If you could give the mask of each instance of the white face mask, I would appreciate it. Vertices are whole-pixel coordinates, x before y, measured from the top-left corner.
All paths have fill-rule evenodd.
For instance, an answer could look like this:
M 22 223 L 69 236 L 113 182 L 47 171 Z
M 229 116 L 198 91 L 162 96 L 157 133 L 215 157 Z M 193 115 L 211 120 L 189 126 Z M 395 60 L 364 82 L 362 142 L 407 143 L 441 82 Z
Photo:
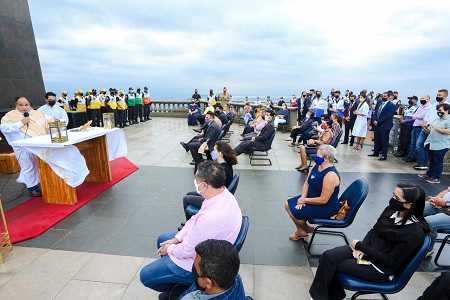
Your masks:
M 269 122 L 267 121 L 269 121 L 269 116 L 265 116 L 265 121 Z
M 201 190 L 201 191 L 198 189 L 200 184 L 204 183 L 202 182 L 198 184 L 197 183 L 196 179 L 194 179 L 194 185 L 197 193 L 199 194 L 205 190 L 206 189 Z
M 309 119 L 310 117 L 310 115 L 308 114 L 306 114 L 306 119 Z

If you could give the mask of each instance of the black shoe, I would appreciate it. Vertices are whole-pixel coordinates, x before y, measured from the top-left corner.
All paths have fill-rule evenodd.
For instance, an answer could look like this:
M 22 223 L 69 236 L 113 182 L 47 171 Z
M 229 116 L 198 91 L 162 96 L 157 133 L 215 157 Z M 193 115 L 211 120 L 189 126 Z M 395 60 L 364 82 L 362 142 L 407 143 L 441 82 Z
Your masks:
M 418 164 L 415 166 L 414 165 L 414 169 L 417 170 L 428 170 L 428 167 L 426 165 Z
M 124 125 L 120 125 L 119 129 L 120 128 L 124 128 L 125 126 Z
M 416 159 L 409 157 L 407 157 L 404 161 L 409 163 L 416 162 Z
M 366 156 L 371 157 L 379 157 L 379 155 L 377 154 L 369 154 Z
M 353 146 L 353 143 L 349 143 L 349 146 Z
M 134 123 L 132 124 L 139 124 L 139 121 L 138 123 L 136 120 L 132 122 Z
M 343 142 L 340 144 L 348 144 L 348 142 Z
M 387 160 L 387 157 L 383 156 L 381 156 L 381 158 L 380 156 L 378 160 L 381 161 Z
M 140 121 L 141 122 L 145 122 L 147 121 L 141 118 Z
M 186 150 L 187 153 L 189 150 L 188 145 L 186 143 L 182 142 L 179 143 L 183 146 L 182 147 Z
M 198 133 L 201 133 L 202 130 L 200 129 L 194 129 L 192 130 Z
M 195 161 L 191 161 L 190 164 L 191 165 L 196 165 Z
M 398 157 L 405 157 L 405 154 L 402 152 L 398 152 L 393 154 L 395 155 L 393 156 Z
M 164 293 L 160 293 L 158 297 L 159 300 L 170 300 L 171 296 L 171 292 L 162 292 Z

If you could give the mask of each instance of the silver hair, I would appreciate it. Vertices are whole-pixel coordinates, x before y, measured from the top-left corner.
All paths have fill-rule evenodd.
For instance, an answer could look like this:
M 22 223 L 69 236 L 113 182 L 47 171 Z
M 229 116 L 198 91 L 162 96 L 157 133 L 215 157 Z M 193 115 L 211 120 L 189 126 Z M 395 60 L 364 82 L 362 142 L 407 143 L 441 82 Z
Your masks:
M 333 146 L 329 145 L 321 145 L 318 149 L 318 151 L 321 151 L 321 154 L 325 157 L 327 157 L 330 162 L 333 163 L 336 152 L 336 150 Z

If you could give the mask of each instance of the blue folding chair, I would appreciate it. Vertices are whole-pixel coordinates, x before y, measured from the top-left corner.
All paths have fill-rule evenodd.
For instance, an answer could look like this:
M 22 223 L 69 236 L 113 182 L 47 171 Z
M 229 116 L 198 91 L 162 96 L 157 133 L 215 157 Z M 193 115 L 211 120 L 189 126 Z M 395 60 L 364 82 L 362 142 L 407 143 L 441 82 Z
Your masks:
M 242 222 L 240 231 L 236 240 L 234 244 L 234 246 L 238 252 L 241 250 L 245 241 L 249 227 L 249 217 L 247 216 L 243 216 L 242 218 Z
M 387 300 L 389 298 L 384 294 L 393 294 L 402 290 L 407 284 L 412 276 L 419 266 L 426 255 L 430 244 L 430 237 L 426 234 L 423 244 L 417 252 L 410 256 L 401 270 L 391 281 L 381 282 L 372 282 L 361 279 L 339 272 L 336 274 L 341 285 L 344 289 L 357 292 L 350 298 L 353 300 L 362 295 L 373 294 L 379 293 L 383 299 Z
M 450 240 L 450 230 L 442 229 L 443 230 L 438 230 L 438 233 L 448 234 L 443 238 L 445 239 L 437 239 L 436 241 L 442 242 L 441 243 L 441 245 L 438 251 L 434 260 L 435 265 L 439 267 L 446 268 L 450 268 L 450 265 L 447 265 L 439 264 L 439 259 L 445 246 L 450 243 L 449 238 Z
M 276 132 L 275 130 L 269 140 L 268 148 L 265 150 L 259 150 L 254 147 L 250 149 L 250 153 L 249 156 L 250 160 L 250 164 L 253 166 L 271 166 L 272 164 L 271 160 L 268 157 L 268 152 L 271 148 L 272 143 L 274 139 Z M 255 163 L 255 161 L 266 161 L 269 163 Z M 264 153 L 262 154 L 255 154 L 257 153 Z
M 314 240 L 316 234 L 323 234 L 338 235 L 344 238 L 347 245 L 350 245 L 347 237 L 343 231 L 339 231 L 323 229 L 322 228 L 336 229 L 337 228 L 345 228 L 351 225 L 354 220 L 359 209 L 362 204 L 366 198 L 368 194 L 369 188 L 366 180 L 362 179 L 357 179 L 349 185 L 339 198 L 340 203 L 341 202 L 346 200 L 348 205 L 351 207 L 347 215 L 343 220 L 323 219 L 318 218 L 308 219 L 309 224 L 317 224 L 313 231 L 312 236 L 307 249 L 308 253 L 312 256 L 318 256 L 321 254 L 312 254 L 310 250 Z

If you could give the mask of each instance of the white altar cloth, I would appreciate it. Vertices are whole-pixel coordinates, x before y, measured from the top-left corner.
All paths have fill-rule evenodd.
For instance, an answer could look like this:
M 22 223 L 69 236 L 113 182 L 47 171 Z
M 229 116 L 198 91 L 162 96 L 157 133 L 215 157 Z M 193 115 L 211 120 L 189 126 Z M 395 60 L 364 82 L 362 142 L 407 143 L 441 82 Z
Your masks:
M 68 141 L 63 143 L 52 143 L 50 135 L 39 136 L 32 138 L 14 141 L 11 145 L 21 148 L 36 155 L 50 166 L 55 173 L 67 183 L 70 187 L 76 187 L 82 184 L 89 173 L 85 159 L 74 144 L 98 137 L 106 134 L 108 149 L 109 160 L 111 161 L 117 158 L 127 156 L 127 146 L 124 131 L 118 128 L 112 129 L 107 129 L 95 127 L 85 131 L 75 132 L 68 130 Z

